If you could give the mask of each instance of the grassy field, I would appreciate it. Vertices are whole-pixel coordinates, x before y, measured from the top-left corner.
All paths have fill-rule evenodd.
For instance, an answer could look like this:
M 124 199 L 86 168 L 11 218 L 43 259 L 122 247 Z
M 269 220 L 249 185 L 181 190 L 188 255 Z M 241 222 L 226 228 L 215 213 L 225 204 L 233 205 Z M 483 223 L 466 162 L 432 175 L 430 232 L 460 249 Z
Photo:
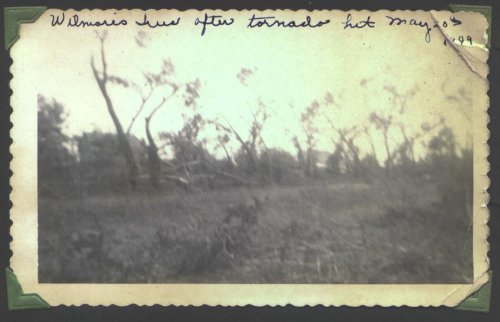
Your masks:
M 167 193 L 163 195 L 129 194 L 121 196 L 93 197 L 78 199 L 39 199 L 39 276 L 41 282 L 194 283 L 458 283 L 471 281 L 472 275 L 471 227 L 468 215 L 461 204 L 446 204 L 436 182 L 414 178 L 393 178 L 367 183 L 347 181 L 288 187 L 237 188 L 225 190 Z M 241 203 L 254 196 L 262 200 L 263 205 L 255 224 L 233 232 L 230 239 L 232 247 L 229 251 L 213 247 L 221 237 L 221 224 L 229 205 Z

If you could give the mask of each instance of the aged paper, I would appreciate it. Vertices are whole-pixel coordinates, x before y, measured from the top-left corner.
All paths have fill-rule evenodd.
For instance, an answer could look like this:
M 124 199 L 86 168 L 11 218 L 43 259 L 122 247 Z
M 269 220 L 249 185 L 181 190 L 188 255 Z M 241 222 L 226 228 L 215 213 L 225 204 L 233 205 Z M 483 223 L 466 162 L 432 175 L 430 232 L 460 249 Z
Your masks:
M 247 11 L 103 10 L 65 11 L 49 9 L 35 23 L 21 24 L 20 38 L 11 49 L 12 126 L 12 268 L 26 293 L 37 293 L 52 305 L 245 305 L 454 306 L 488 281 L 487 140 L 488 81 L 486 20 L 480 13 L 436 11 Z

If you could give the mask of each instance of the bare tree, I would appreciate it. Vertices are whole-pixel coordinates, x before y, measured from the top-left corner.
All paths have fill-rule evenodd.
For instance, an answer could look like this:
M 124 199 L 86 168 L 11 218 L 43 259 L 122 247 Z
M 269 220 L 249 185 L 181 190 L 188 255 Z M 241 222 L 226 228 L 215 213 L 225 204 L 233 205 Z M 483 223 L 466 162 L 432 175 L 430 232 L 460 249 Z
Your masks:
M 135 186 L 137 182 L 138 172 L 138 167 L 128 139 L 132 129 L 136 121 L 145 110 L 154 97 L 161 97 L 159 103 L 149 112 L 145 118 L 145 127 L 147 143 L 145 146 L 147 152 L 148 162 L 148 171 L 150 183 L 154 189 L 159 189 L 162 175 L 161 159 L 158 153 L 158 148 L 151 130 L 151 125 L 153 118 L 173 97 L 178 95 L 180 88 L 184 90 L 183 97 L 185 106 L 189 106 L 193 105 L 198 97 L 198 90 L 201 83 L 197 80 L 191 82 L 181 83 L 173 81 L 171 77 L 174 72 L 174 65 L 167 59 L 163 60 L 163 65 L 161 69 L 158 73 L 144 73 L 146 88 L 141 87 L 135 83 L 116 76 L 109 75 L 106 62 L 104 44 L 107 34 L 104 32 L 98 35 L 101 43 L 101 56 L 102 70 L 99 72 L 95 66 L 94 57 L 92 57 L 91 64 L 96 80 L 104 97 L 115 126 L 120 145 L 128 165 L 131 184 Z M 109 83 L 114 83 L 122 86 L 125 88 L 131 88 L 140 94 L 141 98 L 141 102 L 130 122 L 125 133 L 116 112 L 106 86 Z M 145 47 L 144 36 L 138 35 L 135 40 L 140 47 Z
M 131 187 L 137 187 L 137 179 L 139 172 L 138 166 L 129 141 L 115 110 L 115 108 L 108 92 L 107 87 L 109 83 L 115 83 L 128 88 L 128 82 L 118 77 L 109 74 L 107 68 L 107 61 L 106 61 L 104 45 L 107 34 L 105 31 L 101 33 L 96 33 L 100 41 L 100 49 L 101 71 L 98 70 L 95 64 L 94 56 L 91 57 L 91 67 L 96 81 L 106 103 L 109 114 L 111 117 L 117 133 L 120 149 L 126 161 L 128 168 L 128 177 Z
M 370 127 L 366 125 L 365 124 L 362 128 L 363 133 L 367 139 L 372 151 L 372 155 L 375 160 L 377 160 L 377 155 L 375 145 L 372 137 L 370 133 Z
M 244 153 L 246 162 L 245 169 L 247 173 L 252 174 L 256 172 L 258 167 L 257 158 L 258 160 L 258 144 L 263 142 L 261 134 L 268 116 L 264 105 L 259 104 L 259 109 L 255 112 L 251 114 L 253 118 L 248 129 L 248 134 L 245 136 L 238 131 L 227 118 L 223 118 L 223 122 L 219 120 L 214 120 L 210 122 L 214 125 L 219 133 L 219 137 L 226 140 L 226 142 L 222 141 L 224 148 L 228 141 L 228 137 L 231 136 L 239 143 L 241 151 Z
M 361 161 L 359 148 L 355 143 L 361 133 L 357 125 L 350 127 L 341 128 L 335 125 L 335 123 L 330 116 L 331 112 L 322 116 L 336 135 L 331 137 L 331 141 L 335 147 L 335 158 L 339 158 L 341 159 L 336 161 L 342 161 L 349 172 L 355 175 L 358 175 L 361 168 Z M 327 92 L 323 100 L 323 104 L 327 106 L 333 106 L 339 109 L 342 108 L 330 92 Z M 362 128 L 369 137 L 368 128 Z M 374 155 L 375 155 L 375 149 L 373 145 L 373 141 L 369 141 L 371 142 Z
M 394 163 L 393 160 L 393 154 L 390 148 L 389 139 L 389 131 L 393 124 L 393 116 L 391 115 L 386 116 L 380 113 L 372 112 L 370 115 L 369 120 L 374 124 L 377 129 L 381 131 L 383 137 L 383 141 L 385 149 L 386 155 L 385 165 L 387 173 L 390 173 L 390 169 L 392 168 Z
M 175 157 L 173 161 L 173 170 L 182 172 L 183 177 L 190 186 L 194 183 L 198 182 L 202 179 L 210 179 L 211 176 L 212 158 L 205 149 L 206 139 L 201 139 L 199 135 L 206 123 L 205 119 L 199 113 L 195 112 L 191 117 L 184 116 L 184 124 L 181 130 L 175 133 L 160 133 L 160 139 L 165 142 L 158 149 L 162 149 L 168 146 L 173 150 Z
M 161 161 L 158 151 L 160 151 L 151 132 L 151 123 L 154 116 L 175 96 L 181 88 L 185 88 L 184 97 L 184 106 L 190 106 L 194 104 L 199 95 L 198 92 L 200 85 L 199 79 L 194 81 L 181 84 L 171 80 L 170 76 L 173 72 L 173 64 L 168 60 L 164 60 L 162 70 L 157 74 L 145 74 L 146 80 L 154 88 L 160 88 L 168 93 L 164 95 L 160 101 L 150 112 L 145 118 L 145 128 L 147 140 L 148 169 L 151 186 L 156 189 L 160 189 L 162 172 Z
M 392 85 L 386 85 L 385 87 L 384 85 L 384 90 L 388 92 L 392 95 L 392 98 L 393 106 L 399 108 L 398 112 L 399 114 L 403 114 L 406 110 L 408 101 L 414 96 L 415 96 L 419 89 L 418 86 L 415 86 L 403 93 L 401 93 Z
M 396 109 L 396 113 L 392 113 L 389 115 L 385 115 L 375 112 L 371 113 L 369 120 L 374 124 L 376 128 L 382 132 L 384 145 L 387 156 L 385 163 L 388 174 L 394 165 L 397 158 L 400 164 L 415 163 L 414 143 L 418 135 L 411 137 L 407 134 L 406 128 L 404 124 L 394 119 L 394 115 L 399 115 L 400 117 L 407 112 L 408 102 L 411 98 L 415 96 L 419 89 L 418 86 L 414 86 L 403 93 L 401 93 L 392 85 L 384 85 L 384 90 L 390 93 L 392 96 L 393 107 Z M 397 146 L 394 151 L 390 151 L 388 134 L 392 126 L 397 126 L 403 139 Z
M 153 87 L 151 82 L 149 82 L 148 85 L 148 90 L 145 94 L 138 86 L 134 86 L 134 87 L 138 92 L 141 96 L 141 103 L 139 107 L 132 118 L 127 128 L 127 135 L 130 135 L 130 133 L 135 122 L 139 116 L 141 114 L 147 103 L 151 97 L 154 91 L 154 87 Z
M 230 137 L 227 132 L 223 131 L 222 134 L 219 130 L 216 138 L 217 142 L 216 149 L 221 148 L 222 148 L 224 152 L 226 157 L 227 167 L 229 170 L 233 170 L 234 166 L 234 163 L 228 149 L 227 145 L 230 141 Z
M 359 148 L 356 146 L 355 141 L 360 133 L 357 126 L 353 126 L 349 128 L 337 128 L 333 122 L 330 118 L 326 118 L 330 126 L 337 134 L 339 140 L 332 138 L 332 142 L 335 146 L 339 148 L 339 151 L 343 157 L 350 172 L 354 174 L 354 175 L 358 175 L 361 168 L 361 160 L 359 154 Z
M 403 138 L 403 142 L 399 144 L 396 152 L 399 159 L 399 164 L 405 165 L 414 164 L 416 160 L 415 159 L 414 146 L 415 140 L 419 138 L 420 134 L 416 134 L 411 138 L 406 132 L 405 126 L 403 123 L 399 122 L 397 125 L 400 130 L 401 134 Z
M 305 138 L 304 146 L 303 148 L 297 137 L 294 137 L 293 141 L 297 150 L 299 162 L 301 165 L 306 176 L 316 176 L 317 172 L 317 163 L 315 151 L 319 129 L 317 125 L 317 117 L 319 113 L 320 104 L 316 100 L 306 107 L 305 111 L 301 114 L 300 121 Z
M 252 120 L 248 129 L 248 134 L 241 134 L 226 117 L 222 119 L 224 120 L 216 119 L 209 122 L 215 126 L 216 131 L 219 133 L 217 137 L 218 142 L 218 146 L 224 150 L 229 166 L 232 167 L 233 163 L 232 159 L 227 149 L 227 145 L 230 141 L 230 137 L 232 137 L 237 141 L 240 146 L 240 151 L 244 156 L 244 163 L 243 167 L 248 174 L 253 174 L 257 172 L 258 168 L 258 144 L 265 146 L 265 145 L 261 135 L 264 125 L 269 116 L 265 105 L 260 98 L 258 101 L 258 108 L 255 110 L 251 110 Z M 242 68 L 236 76 L 240 83 L 244 86 L 248 86 L 247 81 L 254 73 L 255 69 Z

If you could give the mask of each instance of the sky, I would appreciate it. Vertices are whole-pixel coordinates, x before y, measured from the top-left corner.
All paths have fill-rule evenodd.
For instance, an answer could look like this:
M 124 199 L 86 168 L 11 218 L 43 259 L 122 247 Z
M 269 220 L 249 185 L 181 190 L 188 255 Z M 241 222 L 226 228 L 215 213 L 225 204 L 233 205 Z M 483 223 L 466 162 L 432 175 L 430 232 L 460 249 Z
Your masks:
M 180 83 L 199 79 L 201 83 L 197 104 L 199 111 L 206 119 L 225 118 L 243 135 L 247 132 L 259 100 L 264 103 L 270 116 L 263 129 L 262 136 L 267 146 L 280 148 L 295 154 L 292 137 L 296 136 L 303 141 L 304 137 L 300 122 L 300 114 L 315 100 L 322 102 L 327 92 L 331 94 L 335 104 L 321 104 L 321 116 L 316 120 L 319 130 L 317 150 L 333 151 L 335 134 L 325 121 L 325 116 L 331 119 L 337 128 L 369 125 L 368 116 L 373 112 L 394 116 L 405 128 L 411 136 L 419 131 L 422 123 L 434 124 L 441 116 L 454 131 L 460 144 L 466 145 L 472 124 L 466 116 L 471 115 L 474 103 L 481 98 L 473 89 L 479 78 L 471 72 L 465 72 L 464 63 L 450 47 L 443 45 L 439 34 L 433 34 L 434 40 L 426 44 L 422 31 L 411 27 L 390 30 L 386 27 L 370 30 L 343 30 L 339 20 L 324 11 L 321 16 L 333 20 L 328 26 L 315 29 L 247 29 L 243 17 L 230 27 L 208 27 L 204 36 L 200 36 L 200 27 L 188 22 L 193 21 L 198 13 L 191 11 L 180 13 L 182 20 L 179 26 L 153 29 L 139 27 L 132 23 L 123 28 L 109 27 L 105 47 L 109 73 L 139 84 L 144 84 L 143 72 L 158 72 L 164 59 L 169 59 L 176 69 L 172 78 Z M 103 98 L 93 77 L 90 62 L 91 56 L 99 56 L 99 41 L 95 32 L 102 32 L 103 28 L 89 28 L 79 29 L 60 26 L 52 28 L 25 28 L 23 41 L 17 50 L 32 53 L 23 65 L 24 71 L 36 80 L 35 91 L 48 99 L 55 99 L 63 105 L 68 116 L 64 130 L 70 136 L 92 131 L 113 132 L 114 128 Z M 183 125 L 182 114 L 190 111 L 183 106 L 181 97 L 173 97 L 157 114 L 151 124 L 153 134 L 178 131 Z M 110 85 L 110 93 L 120 119 L 125 129 L 142 101 L 137 91 Z M 141 138 L 145 138 L 144 117 L 162 98 L 165 93 L 157 91 L 134 126 L 132 133 Z M 382 151 L 382 135 L 372 128 L 370 134 L 378 150 Z M 362 153 L 368 153 L 370 148 L 366 136 L 360 135 L 357 141 Z M 236 77 L 243 67 L 254 72 L 243 83 Z M 392 146 L 403 139 L 395 127 L 390 133 Z M 407 97 L 404 114 L 399 113 L 403 105 L 393 93 Z M 289 12 L 282 17 L 302 19 L 305 12 L 293 14 Z M 416 144 L 417 153 L 421 158 L 426 154 L 422 144 Z M 215 134 L 213 130 L 207 130 L 202 135 L 212 140 Z M 137 46 L 136 37 L 140 32 L 144 46 Z M 45 14 L 41 19 L 48 24 L 51 18 Z M 89 19 L 98 19 L 89 14 L 81 14 Z M 176 16 L 172 13 L 162 16 L 172 18 Z M 238 146 L 234 142 L 231 147 L 234 152 Z M 460 99 L 462 93 L 471 100 Z M 379 160 L 386 158 L 381 151 Z

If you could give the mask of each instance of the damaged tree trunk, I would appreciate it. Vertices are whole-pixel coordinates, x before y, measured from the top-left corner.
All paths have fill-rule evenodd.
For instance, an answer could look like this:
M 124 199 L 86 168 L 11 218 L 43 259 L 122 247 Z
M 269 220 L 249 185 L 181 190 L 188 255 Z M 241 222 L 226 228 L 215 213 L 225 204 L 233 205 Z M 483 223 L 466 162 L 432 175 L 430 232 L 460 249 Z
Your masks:
M 102 66 L 101 77 L 95 66 L 94 58 L 91 59 L 91 65 L 93 73 L 99 88 L 105 100 L 108 111 L 111 117 L 116 130 L 119 143 L 120 150 L 124 157 L 127 164 L 128 172 L 128 180 L 133 189 L 137 186 L 137 180 L 139 172 L 137 164 L 127 136 L 124 131 L 121 123 L 115 111 L 113 104 L 106 87 L 108 81 L 107 66 L 104 51 L 104 45 L 105 35 L 98 35 L 101 42 L 101 62 Z
M 169 97 L 164 97 L 161 101 L 151 112 L 145 119 L 145 126 L 146 134 L 148 142 L 147 148 L 148 164 L 148 171 L 149 179 L 150 183 L 155 190 L 159 190 L 161 187 L 161 181 L 162 171 L 161 160 L 158 153 L 158 147 L 155 142 L 150 130 L 150 123 L 153 117 L 160 108 L 172 97 L 176 94 L 178 88 L 176 85 Z
M 148 142 L 147 150 L 148 162 L 148 168 L 149 180 L 152 187 L 156 190 L 161 190 L 161 180 L 160 182 L 162 171 L 160 158 L 158 154 L 158 148 L 151 134 L 150 129 L 150 123 L 151 117 L 147 117 L 145 120 L 146 124 L 146 134 Z

